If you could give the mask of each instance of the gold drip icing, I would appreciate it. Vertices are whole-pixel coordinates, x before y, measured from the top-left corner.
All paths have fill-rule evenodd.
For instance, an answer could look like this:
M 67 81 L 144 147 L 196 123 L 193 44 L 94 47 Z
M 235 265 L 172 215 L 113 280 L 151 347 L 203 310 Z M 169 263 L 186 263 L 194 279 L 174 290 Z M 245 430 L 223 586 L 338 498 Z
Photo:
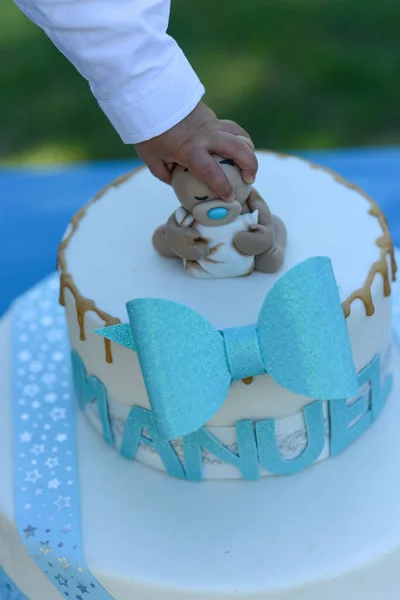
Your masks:
M 103 321 L 105 326 L 109 326 L 119 324 L 121 321 L 98 308 L 93 300 L 88 299 L 81 295 L 72 277 L 69 273 L 61 273 L 60 280 L 60 304 L 65 307 L 65 289 L 69 289 L 75 300 L 77 317 L 80 333 L 80 340 L 83 341 L 86 339 L 85 330 L 85 325 L 84 321 L 86 312 L 91 311 L 97 314 Z M 106 362 L 112 363 L 111 341 L 104 338 Z
M 356 299 L 360 299 L 363 303 L 367 316 L 372 316 L 375 312 L 375 307 L 373 302 L 371 289 L 375 277 L 378 273 L 382 276 L 384 297 L 389 297 L 391 293 L 391 288 L 390 279 L 396 281 L 397 266 L 395 258 L 395 254 L 394 247 L 386 219 L 379 205 L 359 187 L 349 182 L 329 168 L 310 163 L 312 168 L 323 170 L 331 174 L 335 181 L 344 186 L 361 194 L 368 202 L 370 206 L 368 214 L 375 218 L 377 218 L 383 234 L 374 241 L 376 245 L 380 250 L 380 256 L 378 260 L 372 264 L 368 274 L 362 287 L 353 292 L 342 304 L 345 317 L 347 318 L 351 312 L 351 305 Z M 389 271 L 387 257 L 389 256 L 391 268 L 391 274 Z
M 375 311 L 371 290 L 373 280 L 378 273 L 382 276 L 383 280 L 384 296 L 389 297 L 391 293 L 390 274 L 387 259 L 389 255 L 392 275 L 392 280 L 396 281 L 397 266 L 394 253 L 394 248 L 389 231 L 386 220 L 379 206 L 373 203 L 368 214 L 377 218 L 381 226 L 383 233 L 376 241 L 376 245 L 380 248 L 380 258 L 371 267 L 364 284 L 361 288 L 352 293 L 350 297 L 343 303 L 344 313 L 346 318 L 350 315 L 351 309 L 351 305 L 354 300 L 359 299 L 363 302 L 367 316 L 373 315 Z
M 65 307 L 65 289 L 69 290 L 73 296 L 75 301 L 77 318 L 80 332 L 80 341 L 86 340 L 85 327 L 85 316 L 86 312 L 91 311 L 97 314 L 104 323 L 105 326 L 120 324 L 120 319 L 113 317 L 106 312 L 98 308 L 94 301 L 82 295 L 68 270 L 66 255 L 66 250 L 81 221 L 85 216 L 89 208 L 109 190 L 117 187 L 129 179 L 135 173 L 143 167 L 140 167 L 118 178 L 104 188 L 91 200 L 75 214 L 70 223 L 70 230 L 68 234 L 61 242 L 58 250 L 57 263 L 57 268 L 60 273 L 60 304 Z M 105 347 L 105 358 L 107 363 L 112 363 L 111 340 L 104 339 Z

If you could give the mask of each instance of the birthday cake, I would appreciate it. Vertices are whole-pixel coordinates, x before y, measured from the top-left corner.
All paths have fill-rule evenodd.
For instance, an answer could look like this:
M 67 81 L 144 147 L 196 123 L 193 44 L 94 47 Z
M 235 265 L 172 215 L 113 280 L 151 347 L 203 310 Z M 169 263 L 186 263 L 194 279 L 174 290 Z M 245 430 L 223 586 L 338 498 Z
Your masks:
M 382 408 L 390 389 L 391 285 L 396 270 L 392 241 L 381 209 L 361 191 L 334 174 L 298 158 L 260 152 L 257 191 L 242 183 L 238 168 L 220 159 L 237 195 L 233 206 L 208 197 L 211 191 L 178 166 L 173 189 L 153 178 L 147 169 L 139 169 L 107 187 L 73 218 L 60 247 L 61 304 L 65 307 L 73 360 L 75 388 L 80 406 L 99 433 L 124 456 L 187 479 L 243 477 L 254 480 L 260 475 L 293 473 L 317 461 L 338 453 L 365 430 Z M 224 338 L 232 382 L 221 392 L 220 369 L 213 355 L 208 363 L 209 333 L 194 334 L 195 323 L 188 322 L 182 332 L 173 324 L 168 334 L 150 323 L 144 341 L 146 355 L 156 327 L 161 337 L 146 381 L 140 351 L 118 344 L 111 334 L 123 323 L 130 334 L 126 304 L 142 298 L 162 299 L 181 304 L 206 320 Z M 346 339 L 332 347 L 331 343 L 344 326 L 337 314 L 339 302 L 325 310 L 324 297 L 330 284 L 318 270 L 325 256 L 331 262 L 360 386 L 335 388 L 348 374 L 339 373 L 350 351 Z M 238 348 L 243 329 L 255 325 L 265 302 L 275 324 L 266 334 L 261 352 L 268 364 L 249 366 Z M 325 381 L 297 385 L 297 380 L 315 376 L 305 374 L 307 360 L 321 363 L 308 366 L 319 379 L 332 379 L 333 387 Z M 267 231 L 269 223 L 277 235 L 257 249 L 262 231 Z M 366 396 L 370 381 L 374 381 L 373 403 Z M 282 293 L 290 294 L 292 306 L 285 308 Z M 319 321 L 322 312 L 330 313 L 326 322 Z M 176 362 L 177 345 L 184 349 Z M 194 379 L 199 369 L 203 371 L 203 379 Z M 185 318 L 185 312 L 177 314 L 178 322 Z M 307 340 L 300 329 L 309 328 Z M 244 242 L 241 250 L 232 239 Z M 258 256 L 250 256 L 250 243 Z M 102 338 L 94 331 L 104 327 Z M 309 324 L 305 324 L 307 309 L 310 313 Z M 190 335 L 192 347 L 185 346 Z
M 400 295 L 396 282 L 396 256 L 385 219 L 378 205 L 362 191 L 330 171 L 299 158 L 259 152 L 260 167 L 255 187 L 245 186 L 232 162 L 216 156 L 236 191 L 234 203 L 222 203 L 180 166 L 175 171 L 173 188 L 166 187 L 142 167 L 110 184 L 73 217 L 60 245 L 57 272 L 18 299 L 0 323 L 1 395 L 0 446 L 0 600 L 201 600 L 392 600 L 400 586 L 400 522 L 397 509 L 400 501 L 399 370 Z

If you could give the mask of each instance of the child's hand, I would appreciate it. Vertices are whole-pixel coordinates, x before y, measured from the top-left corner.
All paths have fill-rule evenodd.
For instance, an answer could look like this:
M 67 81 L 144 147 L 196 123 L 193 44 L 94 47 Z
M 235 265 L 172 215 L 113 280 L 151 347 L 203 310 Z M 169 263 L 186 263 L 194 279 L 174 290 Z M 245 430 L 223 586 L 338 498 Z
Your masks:
M 238 125 L 231 121 L 219 120 L 213 112 L 201 101 L 194 110 L 181 122 L 163 134 L 148 141 L 137 144 L 136 149 L 139 155 L 156 177 L 169 184 L 171 183 L 172 172 L 174 164 L 179 164 L 187 168 L 200 179 L 219 197 L 227 201 L 233 200 L 233 190 L 223 171 L 209 154 L 215 153 L 232 160 L 240 167 L 244 181 L 251 185 L 254 181 L 258 166 L 253 145 L 247 133 Z M 240 136 L 245 136 L 249 141 L 245 140 Z

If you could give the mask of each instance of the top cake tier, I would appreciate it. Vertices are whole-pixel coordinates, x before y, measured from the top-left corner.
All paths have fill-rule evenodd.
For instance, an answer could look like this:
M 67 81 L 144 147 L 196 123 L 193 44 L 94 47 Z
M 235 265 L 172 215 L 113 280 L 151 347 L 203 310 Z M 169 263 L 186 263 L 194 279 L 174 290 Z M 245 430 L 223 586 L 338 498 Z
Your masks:
M 147 169 L 139 169 L 109 186 L 75 216 L 65 235 L 60 255 L 60 266 L 63 272 L 70 273 L 81 296 L 93 300 L 98 308 L 117 320 L 126 321 L 126 301 L 136 297 L 160 297 L 182 302 L 200 313 L 219 329 L 254 323 L 267 292 L 284 272 L 308 257 L 323 255 L 331 258 L 347 317 L 355 291 L 365 305 L 365 312 L 372 313 L 375 307 L 369 293 L 374 275 L 379 272 L 386 278 L 391 278 L 386 271 L 386 249 L 390 241 L 381 211 L 365 194 L 329 171 L 297 158 L 264 153 L 258 155 L 260 167 L 255 187 L 271 208 L 286 223 L 288 238 L 284 266 L 274 275 L 256 273 L 247 278 L 194 281 L 185 274 L 180 261 L 169 261 L 157 255 L 152 246 L 152 232 L 164 222 L 179 205 L 173 190 L 154 178 Z
M 284 265 L 274 274 L 255 272 L 250 276 L 225 279 L 193 279 L 183 270 L 182 260 L 165 258 L 157 254 L 152 245 L 152 233 L 180 206 L 173 190 L 157 180 L 143 167 L 108 186 L 75 216 L 65 234 L 59 253 L 59 269 L 61 273 L 61 301 L 65 303 L 71 344 L 82 360 L 88 373 L 95 375 L 106 385 L 111 415 L 124 420 L 131 405 L 150 407 L 136 355 L 127 349 L 103 340 L 93 333 L 96 328 L 127 321 L 126 301 L 147 297 L 169 299 L 186 305 L 202 315 L 218 329 L 254 324 L 267 294 L 277 280 L 287 271 L 305 259 L 324 255 L 331 259 L 345 315 L 356 369 L 358 373 L 386 348 L 390 336 L 391 320 L 390 286 L 395 270 L 392 244 L 385 219 L 377 205 L 360 190 L 328 170 L 298 158 L 260 152 L 259 171 L 255 187 L 273 213 L 282 219 L 288 229 Z M 254 377 L 254 382 L 234 382 L 223 406 L 207 425 L 214 427 L 231 427 L 240 419 L 282 418 L 298 413 L 310 400 L 282 388 L 267 375 Z

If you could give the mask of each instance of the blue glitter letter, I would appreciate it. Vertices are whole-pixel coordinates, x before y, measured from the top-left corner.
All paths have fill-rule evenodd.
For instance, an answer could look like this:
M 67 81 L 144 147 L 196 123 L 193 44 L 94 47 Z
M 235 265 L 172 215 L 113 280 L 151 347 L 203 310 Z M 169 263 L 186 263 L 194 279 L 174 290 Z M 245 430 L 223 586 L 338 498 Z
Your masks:
M 135 457 L 140 443 L 144 444 L 153 448 L 157 451 L 169 475 L 179 478 L 185 478 L 185 474 L 182 466 L 170 443 L 161 437 L 152 412 L 144 408 L 137 406 L 133 406 L 130 411 L 124 427 L 123 437 L 120 452 L 125 458 L 132 459 Z M 151 439 L 142 435 L 143 428 L 146 428 Z
M 97 405 L 100 419 L 102 424 L 103 436 L 104 439 L 109 445 L 114 446 L 114 437 L 110 421 L 109 413 L 107 392 L 103 383 L 96 377 L 91 375 L 87 376 L 86 370 L 83 362 L 76 351 L 72 350 L 71 354 L 74 386 L 79 407 L 84 410 L 85 404 L 97 401 Z
M 236 467 L 240 470 L 244 479 L 249 480 L 259 479 L 259 474 L 256 445 L 254 431 L 253 422 L 249 420 L 236 422 L 236 427 L 238 447 L 238 455 L 229 450 L 206 429 L 202 428 L 195 432 L 183 438 L 184 458 L 186 474 L 187 479 L 194 481 L 202 481 L 202 448 L 215 456 L 220 460 Z
M 259 455 L 259 459 L 262 464 L 269 472 L 279 475 L 292 474 L 300 471 L 309 466 L 318 459 L 324 447 L 325 439 L 325 429 L 322 402 L 319 400 L 307 405 L 303 410 L 307 433 L 308 442 L 306 447 L 299 456 L 290 460 L 283 459 L 276 444 L 275 424 L 275 420 L 271 419 L 261 421 L 256 423 L 256 430 Z
M 372 420 L 376 420 L 383 408 L 390 393 L 393 381 L 392 375 L 387 376 L 382 388 L 381 385 L 381 365 L 380 356 L 378 353 L 373 360 L 359 375 L 359 385 L 360 387 L 368 381 L 370 381 L 371 389 L 370 396 L 372 416 Z
M 370 383 L 370 389 L 367 396 L 361 396 L 351 404 L 349 405 L 347 399 L 331 401 L 329 403 L 330 408 L 331 430 L 331 448 L 330 453 L 332 457 L 339 453 L 356 439 L 362 435 L 365 431 L 378 416 L 382 409 L 386 401 L 390 391 L 392 383 L 392 377 L 388 376 L 382 389 L 381 387 L 380 356 L 378 353 L 374 358 L 369 365 L 362 370 L 358 376 L 359 389 L 368 382 Z

